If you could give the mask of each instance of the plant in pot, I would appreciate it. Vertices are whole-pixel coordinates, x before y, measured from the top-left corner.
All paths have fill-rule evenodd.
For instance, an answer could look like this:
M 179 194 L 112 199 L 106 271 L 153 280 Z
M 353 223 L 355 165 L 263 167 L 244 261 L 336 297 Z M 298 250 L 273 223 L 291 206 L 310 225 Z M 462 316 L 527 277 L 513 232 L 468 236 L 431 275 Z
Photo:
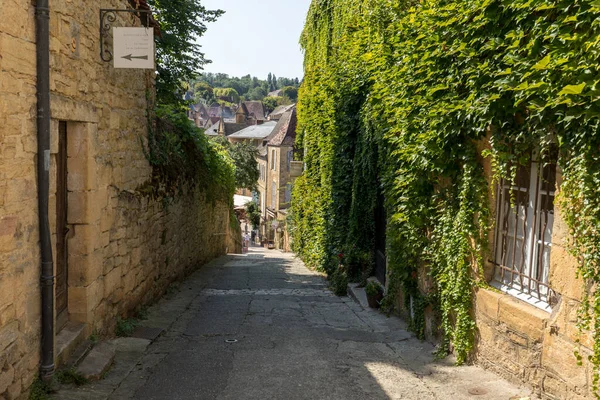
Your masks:
M 380 308 L 380 302 L 383 298 L 383 288 L 380 284 L 375 281 L 371 281 L 366 285 L 365 290 L 369 306 L 369 307 L 374 308 Z

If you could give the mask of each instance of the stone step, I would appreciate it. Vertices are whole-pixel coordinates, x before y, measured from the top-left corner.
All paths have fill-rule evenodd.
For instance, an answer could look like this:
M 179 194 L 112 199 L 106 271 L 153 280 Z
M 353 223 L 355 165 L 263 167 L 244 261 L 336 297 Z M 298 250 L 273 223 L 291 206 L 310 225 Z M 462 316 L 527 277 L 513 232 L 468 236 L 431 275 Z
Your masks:
M 116 350 L 114 344 L 104 342 L 95 346 L 82 361 L 76 369 L 76 373 L 91 381 L 99 380 L 103 375 L 111 366 L 114 360 Z
M 350 298 L 351 298 L 366 310 L 373 310 L 369 307 L 367 298 L 364 287 L 359 287 L 359 283 L 348 283 L 348 294 Z
M 62 366 L 67 363 L 71 356 L 86 339 L 85 332 L 86 325 L 80 323 L 68 322 L 62 330 L 56 335 L 56 358 L 55 362 L 58 367 Z
M 65 369 L 70 369 L 78 366 L 93 348 L 94 344 L 90 339 L 86 339 L 77 348 L 71 355 L 69 359 L 65 365 Z

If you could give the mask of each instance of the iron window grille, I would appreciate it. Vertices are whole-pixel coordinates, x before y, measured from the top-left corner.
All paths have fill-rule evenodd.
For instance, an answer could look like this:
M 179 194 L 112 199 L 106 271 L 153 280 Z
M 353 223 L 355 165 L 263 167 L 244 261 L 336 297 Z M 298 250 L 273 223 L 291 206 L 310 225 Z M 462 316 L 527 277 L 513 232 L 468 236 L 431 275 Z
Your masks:
M 552 291 L 549 285 L 550 255 L 552 244 L 552 231 L 554 219 L 554 204 L 556 177 L 556 162 L 536 159 L 535 154 L 528 166 L 518 166 L 514 182 L 503 180 L 499 183 L 497 195 L 496 231 L 494 248 L 495 280 L 504 288 L 511 289 L 544 303 L 550 303 Z M 551 161 L 557 157 L 549 157 Z

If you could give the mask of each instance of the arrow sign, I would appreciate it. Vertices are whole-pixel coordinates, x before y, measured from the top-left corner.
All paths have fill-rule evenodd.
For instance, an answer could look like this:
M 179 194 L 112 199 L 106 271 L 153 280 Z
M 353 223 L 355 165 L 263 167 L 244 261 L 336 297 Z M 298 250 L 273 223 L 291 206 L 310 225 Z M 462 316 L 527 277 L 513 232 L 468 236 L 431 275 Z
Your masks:
M 129 55 L 123 56 L 121 57 L 130 61 L 133 59 L 149 60 L 148 59 L 148 55 L 140 56 L 134 56 L 130 54 Z
M 152 28 L 134 27 L 115 27 L 113 30 L 113 42 L 114 68 L 145 69 L 155 69 L 155 63 L 154 31 Z

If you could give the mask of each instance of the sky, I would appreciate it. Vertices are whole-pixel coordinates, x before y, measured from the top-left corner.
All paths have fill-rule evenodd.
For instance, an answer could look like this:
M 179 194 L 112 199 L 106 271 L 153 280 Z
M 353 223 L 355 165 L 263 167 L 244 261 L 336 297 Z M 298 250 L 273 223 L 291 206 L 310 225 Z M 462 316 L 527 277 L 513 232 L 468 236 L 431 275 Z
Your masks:
M 265 80 L 270 71 L 278 77 L 303 78 L 303 55 L 298 43 L 311 0 L 202 0 L 202 4 L 209 9 L 221 9 L 226 12 L 216 22 L 208 24 L 208 29 L 205 35 L 199 39 L 202 50 L 212 63 L 203 67 L 206 72 L 219 72 L 240 77 L 249 74 Z

